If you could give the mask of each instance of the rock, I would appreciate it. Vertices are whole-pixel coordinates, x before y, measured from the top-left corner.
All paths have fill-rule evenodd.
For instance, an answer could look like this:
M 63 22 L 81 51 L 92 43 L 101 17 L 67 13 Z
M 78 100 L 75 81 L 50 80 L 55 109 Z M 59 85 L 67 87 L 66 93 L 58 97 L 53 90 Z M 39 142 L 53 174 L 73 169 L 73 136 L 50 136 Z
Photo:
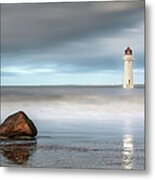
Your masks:
M 21 139 L 30 139 L 31 137 L 35 137 L 37 134 L 37 129 L 34 124 L 24 112 L 20 111 L 8 117 L 0 126 L 0 139 L 12 138 L 16 139 L 20 139 L 21 136 Z

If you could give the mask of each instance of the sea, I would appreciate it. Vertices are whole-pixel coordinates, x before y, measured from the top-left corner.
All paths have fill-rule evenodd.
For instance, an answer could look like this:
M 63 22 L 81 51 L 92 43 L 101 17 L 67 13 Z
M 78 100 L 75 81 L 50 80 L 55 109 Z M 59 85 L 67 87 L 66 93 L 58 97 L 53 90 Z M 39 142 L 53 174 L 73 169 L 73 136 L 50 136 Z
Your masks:
M 3 167 L 21 167 L 56 168 L 90 169 L 117 170 L 145 170 L 145 110 L 144 85 L 139 85 L 132 89 L 124 89 L 120 86 L 1 86 L 1 123 L 10 115 L 19 111 L 24 111 L 34 123 L 38 130 L 38 134 L 36 138 L 31 140 L 0 140 L 0 165 Z

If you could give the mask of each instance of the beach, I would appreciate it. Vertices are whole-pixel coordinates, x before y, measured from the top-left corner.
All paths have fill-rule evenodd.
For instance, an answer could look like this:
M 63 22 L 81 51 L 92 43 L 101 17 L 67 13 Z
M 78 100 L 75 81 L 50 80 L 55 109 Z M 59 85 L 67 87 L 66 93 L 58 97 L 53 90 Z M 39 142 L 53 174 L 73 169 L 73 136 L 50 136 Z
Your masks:
M 34 122 L 38 129 L 38 136 L 33 140 L 20 141 L 15 140 L 1 141 L 0 144 L 0 148 L 1 166 L 10 167 L 37 167 L 60 168 L 73 168 L 78 169 L 82 168 L 87 169 L 128 169 L 143 170 L 145 167 L 145 148 L 144 143 L 145 137 L 144 124 L 145 126 L 144 109 L 144 86 L 138 86 L 133 89 L 124 89 L 120 86 L 42 86 L 38 87 L 32 86 L 2 86 L 1 91 L 1 123 L 9 115 L 21 110 L 25 112 Z

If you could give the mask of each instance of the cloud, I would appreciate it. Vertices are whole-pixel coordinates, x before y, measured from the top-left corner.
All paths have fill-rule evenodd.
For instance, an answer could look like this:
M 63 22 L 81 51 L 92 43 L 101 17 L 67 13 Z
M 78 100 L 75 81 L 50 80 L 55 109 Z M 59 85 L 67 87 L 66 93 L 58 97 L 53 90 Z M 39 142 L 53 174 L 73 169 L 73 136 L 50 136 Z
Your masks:
M 86 3 L 62 3 L 28 4 L 2 4 L 1 9 L 1 22 L 2 26 L 1 31 L 2 53 L 28 53 L 34 50 L 41 50 L 45 49 L 58 47 L 58 46 L 67 42 L 73 41 L 85 38 L 89 38 L 92 36 L 97 36 L 101 33 L 106 37 L 107 35 L 115 33 L 125 28 L 127 29 L 132 27 L 138 21 L 143 20 L 142 14 L 141 10 L 143 9 L 143 1 L 127 2 L 100 2 L 96 3 L 92 2 Z
M 137 74 L 144 74 L 144 69 L 134 69 L 133 72 Z
M 24 4 L 1 4 L 1 55 L 2 77 L 9 77 L 20 76 L 25 77 L 22 81 L 26 80 L 27 84 L 32 81 L 35 81 L 36 76 L 41 77 L 48 77 L 49 73 L 52 79 L 54 75 L 69 75 L 78 74 L 82 75 L 91 73 L 93 74 L 114 72 L 111 74 L 114 74 L 123 71 L 123 61 L 122 59 L 124 47 L 131 46 L 134 51 L 134 67 L 137 69 L 144 69 L 144 1 L 137 1 L 97 2 L 58 3 Z M 35 78 L 26 78 L 28 76 L 34 76 Z
M 49 68 L 33 68 L 30 66 L 25 67 L 21 67 L 9 66 L 11 67 L 1 68 L 2 77 L 3 76 L 14 76 L 25 75 L 44 74 L 55 73 L 56 71 L 55 69 Z
M 14 77 L 18 76 L 17 73 L 13 72 L 7 72 L 3 71 L 5 72 L 1 71 L 1 77 L 6 77 L 4 78 L 8 77 L 11 78 L 9 77 Z

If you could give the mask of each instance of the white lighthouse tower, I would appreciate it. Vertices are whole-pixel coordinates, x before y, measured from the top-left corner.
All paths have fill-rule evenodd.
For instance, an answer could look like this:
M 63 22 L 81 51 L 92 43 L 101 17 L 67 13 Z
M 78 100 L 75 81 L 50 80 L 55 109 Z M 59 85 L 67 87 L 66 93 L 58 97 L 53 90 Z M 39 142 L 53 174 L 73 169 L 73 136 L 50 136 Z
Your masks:
M 124 79 L 123 88 L 132 88 L 134 87 L 133 80 L 133 60 L 132 51 L 129 46 L 128 48 L 127 46 L 127 49 L 125 49 L 125 54 L 123 58 L 124 62 Z

